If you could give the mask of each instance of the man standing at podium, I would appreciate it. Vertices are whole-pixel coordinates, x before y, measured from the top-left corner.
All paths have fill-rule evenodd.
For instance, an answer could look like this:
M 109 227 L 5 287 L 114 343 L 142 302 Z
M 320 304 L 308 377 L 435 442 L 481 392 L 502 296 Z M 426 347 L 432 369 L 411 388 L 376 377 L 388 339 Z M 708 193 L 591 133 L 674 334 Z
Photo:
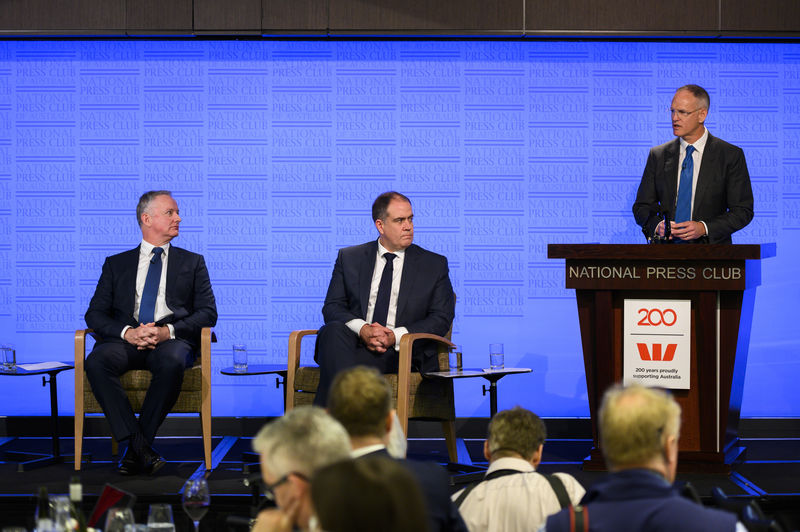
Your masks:
M 712 136 L 704 126 L 709 111 L 710 99 L 706 90 L 697 85 L 686 85 L 676 90 L 670 109 L 672 129 L 676 139 L 651 149 L 633 207 L 634 218 L 648 238 L 665 235 L 664 216 L 668 216 L 671 226 L 671 238 L 676 242 L 730 244 L 732 233 L 745 227 L 753 218 L 753 197 L 750 179 L 743 151 L 738 147 Z

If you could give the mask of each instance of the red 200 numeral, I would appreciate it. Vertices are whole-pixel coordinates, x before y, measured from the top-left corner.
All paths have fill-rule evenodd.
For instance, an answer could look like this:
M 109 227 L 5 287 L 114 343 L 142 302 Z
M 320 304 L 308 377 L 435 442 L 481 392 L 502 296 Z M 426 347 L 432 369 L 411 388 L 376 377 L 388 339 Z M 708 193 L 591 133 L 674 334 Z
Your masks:
M 673 309 L 650 309 L 642 308 L 637 311 L 640 316 L 642 316 L 637 325 L 642 326 L 657 326 L 661 325 L 668 326 L 673 326 L 677 320 L 677 315 Z

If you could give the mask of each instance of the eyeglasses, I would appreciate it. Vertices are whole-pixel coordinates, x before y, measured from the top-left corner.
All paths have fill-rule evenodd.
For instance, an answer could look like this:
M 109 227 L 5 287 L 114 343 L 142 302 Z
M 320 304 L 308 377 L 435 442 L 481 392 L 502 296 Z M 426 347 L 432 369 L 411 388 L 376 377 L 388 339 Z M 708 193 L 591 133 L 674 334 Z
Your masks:
M 307 482 L 308 482 L 308 478 L 304 475 L 300 473 L 296 472 L 289 472 L 281 477 L 275 482 L 271 484 L 263 484 L 263 490 L 265 498 L 271 501 L 275 502 L 275 494 L 274 490 L 281 485 L 285 483 L 289 480 L 289 477 L 293 475 Z
M 683 119 L 700 110 L 702 110 L 700 108 L 690 111 L 681 110 L 669 108 L 669 111 L 671 116 L 677 114 L 679 118 Z

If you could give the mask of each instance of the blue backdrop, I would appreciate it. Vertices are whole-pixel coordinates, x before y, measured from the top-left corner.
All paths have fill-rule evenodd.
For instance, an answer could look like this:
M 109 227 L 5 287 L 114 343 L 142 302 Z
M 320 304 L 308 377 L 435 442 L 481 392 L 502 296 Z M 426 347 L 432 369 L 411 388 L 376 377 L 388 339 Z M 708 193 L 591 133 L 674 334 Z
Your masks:
M 454 340 L 464 346 L 465 366 L 486 366 L 489 342 L 505 342 L 507 366 L 531 366 L 533 374 L 508 377 L 500 385 L 500 407 L 520 404 L 546 416 L 589 416 L 574 294 L 563 288 L 563 262 L 546 260 L 548 242 L 642 243 L 643 239 L 629 212 L 649 147 L 671 139 L 668 108 L 675 87 L 698 82 L 711 92 L 710 132 L 744 148 L 754 186 L 756 217 L 747 229 L 733 236 L 736 243 L 778 242 L 778 257 L 764 261 L 763 284 L 758 290 L 742 412 L 744 416 L 800 416 L 800 388 L 796 384 L 800 335 L 789 303 L 798 299 L 797 264 L 800 218 L 800 45 L 747 43 L 311 41 L 1 41 L 0 46 L 0 342 L 15 344 L 19 361 L 72 360 L 72 332 L 79 327 L 106 255 L 134 247 L 140 239 L 134 212 L 136 198 L 147 189 L 172 189 L 185 219 L 175 244 L 206 255 L 220 314 L 213 356 L 213 413 L 217 416 L 280 414 L 283 402 L 272 377 L 222 377 L 218 369 L 231 364 L 231 343 L 247 343 L 252 363 L 285 363 L 288 332 L 321 324 L 320 309 L 337 249 L 376 237 L 369 213 L 373 196 L 391 188 L 413 198 L 418 244 L 448 256 L 458 301 Z M 47 393 L 34 378 L 1 378 L 0 415 L 47 414 Z M 488 398 L 481 397 L 479 382 L 457 382 L 458 416 L 488 416 Z M 72 414 L 72 373 L 61 375 L 60 413 Z

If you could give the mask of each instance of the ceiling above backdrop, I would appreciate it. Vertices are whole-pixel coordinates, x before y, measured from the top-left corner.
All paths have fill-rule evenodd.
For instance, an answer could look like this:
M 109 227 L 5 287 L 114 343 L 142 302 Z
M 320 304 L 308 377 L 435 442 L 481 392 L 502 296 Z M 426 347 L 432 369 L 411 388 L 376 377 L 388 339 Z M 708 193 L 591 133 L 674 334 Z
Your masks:
M 289 36 L 304 35 L 320 37 L 357 36 L 384 37 L 398 36 L 509 37 L 593 37 L 674 38 L 800 38 L 800 2 L 795 0 L 678 0 L 671 2 L 644 2 L 640 0 L 321 0 L 0 0 L 0 38 L 56 36 L 108 37 L 185 36 Z

